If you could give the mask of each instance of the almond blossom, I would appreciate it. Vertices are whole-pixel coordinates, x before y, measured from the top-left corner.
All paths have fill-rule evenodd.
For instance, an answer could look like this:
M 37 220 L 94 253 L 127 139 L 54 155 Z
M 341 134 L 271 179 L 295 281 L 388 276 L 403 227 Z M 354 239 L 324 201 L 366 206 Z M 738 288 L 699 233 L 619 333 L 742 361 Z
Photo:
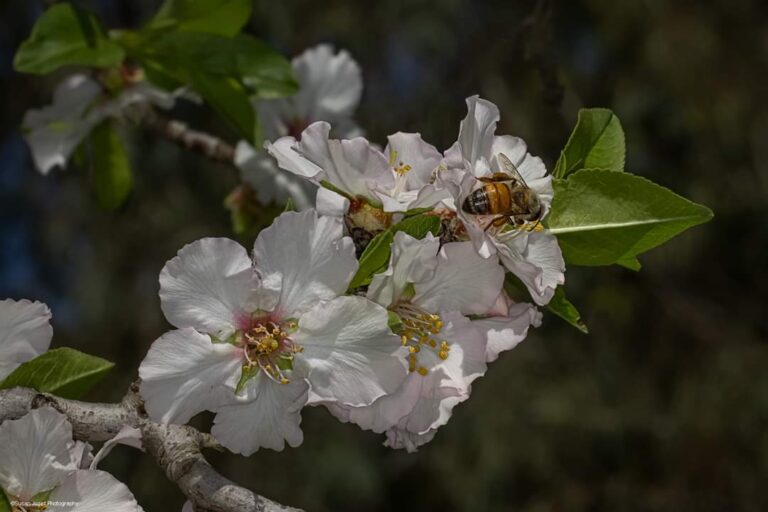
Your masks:
M 55 166 L 65 167 L 70 157 L 77 147 L 96 125 L 105 119 L 119 116 L 126 107 L 134 104 L 147 102 L 168 110 L 174 105 L 176 96 L 182 92 L 168 93 L 144 81 L 131 82 L 115 97 L 111 97 L 97 81 L 83 74 L 76 74 L 68 77 L 54 90 L 53 103 L 43 108 L 26 112 L 22 124 L 25 139 L 30 147 L 35 165 L 42 174 L 48 174 Z
M 284 213 L 256 237 L 252 261 L 243 247 L 228 239 L 205 238 L 186 246 L 165 266 L 160 276 L 160 301 L 167 320 L 178 329 L 166 333 L 153 344 L 140 367 L 141 389 L 150 418 L 164 422 L 184 423 L 204 409 L 216 412 L 212 434 L 231 451 L 248 455 L 262 447 L 281 450 L 286 442 L 295 447 L 304 440 L 300 427 L 300 410 L 310 399 L 347 406 L 364 406 L 397 389 L 408 372 L 397 337 L 389 328 L 387 309 L 363 297 L 343 296 L 357 267 L 352 239 L 343 236 L 341 219 L 319 216 L 312 210 L 298 213 Z
M 440 173 L 438 180 L 451 191 L 455 210 L 479 254 L 486 258 L 494 256 L 524 283 L 536 304 L 546 305 L 551 299 L 557 286 L 564 283 L 565 264 L 556 237 L 545 231 L 528 231 L 527 227 L 489 226 L 494 216 L 486 215 L 473 215 L 464 211 L 461 206 L 470 193 L 484 184 L 476 178 L 489 176 L 495 172 L 503 172 L 499 155 L 504 154 L 517 169 L 525 182 L 537 194 L 542 210 L 542 217 L 548 212 L 553 196 L 552 178 L 548 175 L 543 161 L 527 152 L 527 146 L 522 139 L 511 136 L 496 136 L 495 132 L 500 116 L 498 108 L 491 102 L 474 96 L 467 99 L 468 113 L 460 125 L 458 141 L 445 153 L 445 161 L 448 172 Z
M 422 140 L 419 134 L 398 133 L 389 137 L 389 143 L 384 153 L 363 137 L 346 140 L 330 139 L 330 124 L 319 122 L 311 125 L 303 131 L 299 140 L 286 136 L 264 146 L 277 161 L 277 165 L 320 186 L 316 200 L 317 210 L 326 215 L 343 217 L 354 226 L 375 233 L 390 226 L 395 213 L 415 208 L 430 207 L 449 197 L 450 193 L 442 184 L 435 184 L 434 178 L 443 158 L 435 148 Z
M 30 412 L 18 420 L 7 420 L 0 425 L 0 488 L 15 510 L 45 510 L 49 503 L 57 502 L 51 509 L 79 512 L 106 510 L 117 512 L 138 512 L 142 510 L 128 488 L 107 472 L 94 469 L 80 469 L 88 465 L 89 451 L 84 450 L 85 444 L 72 440 L 72 427 L 65 416 L 49 406 L 43 406 Z
M 53 332 L 50 324 L 51 312 L 45 304 L 36 301 L 32 302 L 25 299 L 17 301 L 10 299 L 0 300 L 0 381 L 6 377 L 21 364 L 34 358 L 46 351 L 49 347 Z
M 412 451 L 433 437 L 434 431 L 449 421 L 453 407 L 469 397 L 471 383 L 486 372 L 486 332 L 467 316 L 487 314 L 498 300 L 504 271 L 494 260 L 478 257 L 470 242 L 449 243 L 440 248 L 439 240 L 430 235 L 420 241 L 402 232 L 397 232 L 394 239 L 390 264 L 386 271 L 374 276 L 367 293 L 369 298 L 385 306 L 402 320 L 400 343 L 408 349 L 409 376 L 396 392 L 381 398 L 368 407 L 347 407 L 333 403 L 328 408 L 342 420 L 353 422 L 365 429 L 387 433 L 387 445 Z
M 345 138 L 361 135 L 362 131 L 353 120 L 353 114 L 359 104 L 363 89 L 362 76 L 359 66 L 347 51 L 341 50 L 336 53 L 330 45 L 322 44 L 308 49 L 292 60 L 292 66 L 300 90 L 292 97 L 258 101 L 255 105 L 265 140 L 274 141 L 286 135 L 298 136 L 309 124 L 318 121 L 325 121 L 331 124 L 335 133 L 340 137 Z M 316 186 L 278 168 L 273 160 L 262 150 L 257 151 L 244 140 L 236 146 L 235 163 L 241 170 L 243 180 L 254 189 L 260 202 L 284 201 L 291 197 L 298 210 L 303 210 L 312 206 Z

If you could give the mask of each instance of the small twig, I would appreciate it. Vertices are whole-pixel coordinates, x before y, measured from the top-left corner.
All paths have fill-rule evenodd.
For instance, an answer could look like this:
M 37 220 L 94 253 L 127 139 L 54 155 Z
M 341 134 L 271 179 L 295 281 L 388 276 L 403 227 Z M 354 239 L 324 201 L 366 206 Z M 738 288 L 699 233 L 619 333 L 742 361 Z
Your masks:
M 235 149 L 232 145 L 217 137 L 204 132 L 193 130 L 184 123 L 179 121 L 166 118 L 147 105 L 140 115 L 140 121 L 141 125 L 162 136 L 170 141 L 187 149 L 201 153 L 210 159 L 234 166 Z
M 186 425 L 164 425 L 149 420 L 144 411 L 135 383 L 120 404 L 89 403 L 61 398 L 26 388 L 15 388 L 8 390 L 0 390 L 0 421 L 20 418 L 33 409 L 46 405 L 51 406 L 66 416 L 72 425 L 74 437 L 80 440 L 92 442 L 106 441 L 118 433 L 126 425 L 141 429 L 143 443 L 147 451 L 164 471 L 169 479 L 177 485 L 198 510 L 221 512 L 301 512 L 300 509 L 283 506 L 235 484 L 217 472 L 206 460 L 201 452 L 202 448 L 221 449 L 212 437 Z

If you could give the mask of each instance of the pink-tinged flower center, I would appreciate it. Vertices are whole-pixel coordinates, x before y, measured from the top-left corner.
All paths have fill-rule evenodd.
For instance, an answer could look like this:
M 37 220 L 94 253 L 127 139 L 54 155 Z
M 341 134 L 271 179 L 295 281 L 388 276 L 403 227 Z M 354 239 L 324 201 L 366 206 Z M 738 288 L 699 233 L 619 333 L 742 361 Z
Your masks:
M 245 373 L 257 369 L 263 371 L 269 378 L 283 385 L 291 381 L 286 375 L 286 371 L 292 369 L 292 365 L 295 354 L 302 352 L 303 348 L 293 342 L 290 336 L 297 328 L 296 320 L 289 320 L 281 322 L 274 321 L 268 318 L 252 320 L 248 327 L 238 332 L 236 344 L 243 348 L 246 362 L 243 369 Z
M 448 358 L 450 351 L 449 342 L 436 336 L 442 332 L 443 322 L 439 315 L 431 313 L 409 302 L 399 302 L 394 309 L 401 319 L 403 327 L 401 334 L 401 344 L 409 349 L 408 361 L 410 372 L 416 372 L 425 377 L 430 370 L 419 363 L 419 354 L 424 350 L 434 351 L 440 359 L 444 360 Z

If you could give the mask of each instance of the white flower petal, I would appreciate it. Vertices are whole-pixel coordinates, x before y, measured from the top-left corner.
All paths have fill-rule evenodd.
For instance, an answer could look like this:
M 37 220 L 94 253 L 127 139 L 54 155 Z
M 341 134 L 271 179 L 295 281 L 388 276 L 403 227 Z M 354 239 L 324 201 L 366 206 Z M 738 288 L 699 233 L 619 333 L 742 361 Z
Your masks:
M 510 306 L 508 313 L 504 316 L 496 316 L 478 320 L 471 322 L 477 327 L 485 331 L 487 336 L 486 355 L 486 362 L 494 362 L 502 352 L 513 348 L 526 338 L 528 330 L 531 326 L 538 327 L 541 323 L 542 314 L 533 305 L 525 303 L 518 303 Z
M 227 343 L 212 343 L 209 337 L 189 328 L 167 332 L 153 343 L 138 370 L 141 381 L 141 394 L 144 399 L 147 412 L 153 420 L 165 423 L 186 423 L 194 415 L 205 410 L 214 410 L 221 404 L 234 399 L 234 389 L 243 360 L 243 350 Z
M 466 99 L 468 114 L 460 124 L 458 144 L 463 159 L 473 165 L 482 159 L 489 157 L 494 139 L 495 128 L 500 118 L 498 107 L 494 104 L 477 96 L 473 96 Z
M 50 507 L 50 510 L 72 512 L 142 512 L 141 508 L 128 488 L 109 473 L 97 470 L 78 470 L 67 477 L 51 494 L 48 501 L 63 503 Z
M 330 403 L 324 404 L 333 415 L 343 422 L 351 422 L 366 430 L 381 433 L 397 425 L 400 420 L 411 412 L 422 395 L 422 388 L 429 377 L 425 378 L 415 372 L 409 374 L 398 389 L 393 393 L 382 396 L 369 406 L 351 407 L 336 403 Z
M 281 281 L 282 289 L 276 313 L 283 317 L 297 316 L 322 300 L 328 300 L 344 293 L 358 266 L 351 237 L 344 237 L 341 219 L 332 217 L 318 217 L 314 209 L 301 212 L 286 212 L 279 216 L 271 226 L 261 231 L 254 244 L 254 258 L 257 268 L 263 275 L 278 274 L 282 277 Z
M 425 382 L 420 398 L 411 412 L 399 422 L 395 429 L 417 435 L 422 435 L 435 430 L 449 421 L 454 407 L 469 398 L 468 393 L 449 386 L 431 385 Z M 441 379 L 440 369 L 432 379 Z
M 499 257 L 504 266 L 518 277 L 526 286 L 535 302 L 540 305 L 546 305 L 551 299 L 557 286 L 564 283 L 565 263 L 555 235 L 545 232 L 533 232 L 522 234 L 505 243 L 497 242 L 497 249 Z
M 385 212 L 391 213 L 404 212 L 411 209 L 411 204 L 415 202 L 418 196 L 418 191 L 402 191 L 395 194 L 391 191 L 383 191 L 378 189 L 373 191 L 373 194 L 381 204 L 381 209 Z M 396 194 L 396 198 L 392 196 Z
M 484 314 L 491 308 L 499 294 L 504 280 L 504 270 L 493 258 L 486 259 L 479 256 L 471 242 L 457 242 L 443 245 L 438 257 L 438 264 L 433 278 L 427 282 L 415 284 L 415 295 L 411 301 L 429 311 L 459 311 L 464 314 Z
M 64 166 L 74 150 L 91 129 L 103 116 L 87 116 L 86 112 L 103 90 L 98 83 L 85 75 L 77 74 L 66 78 L 55 90 L 52 104 L 41 109 L 28 111 L 25 115 L 22 124 L 26 139 L 31 149 L 34 162 L 40 172 L 46 174 L 56 166 Z
M 75 441 L 75 446 L 71 451 L 74 460 L 78 469 L 89 469 L 94 458 L 93 453 L 93 446 L 86 442 Z
M 299 426 L 301 420 L 300 411 L 307 401 L 308 385 L 304 379 L 297 379 L 285 384 L 276 383 L 261 372 L 248 382 L 244 391 L 248 400 L 241 400 L 237 403 L 219 407 L 211 432 L 222 445 L 233 452 L 248 456 L 261 448 L 267 448 L 279 451 L 283 450 L 285 442 L 294 448 L 303 442 L 303 434 Z
M 316 201 L 316 209 L 319 215 L 338 217 L 343 217 L 347 212 L 351 203 L 348 199 L 341 195 L 324 187 L 319 187 L 317 190 Z
M 324 178 L 321 167 L 306 158 L 298 151 L 299 145 L 295 138 L 291 136 L 285 136 L 272 143 L 266 142 L 263 146 L 269 154 L 276 159 L 277 165 L 281 168 L 298 176 L 318 182 Z M 307 137 L 307 132 L 311 127 L 304 131 L 304 136 Z M 313 125 L 317 129 L 321 127 Z
M 449 420 L 454 406 L 468 397 L 471 383 L 486 372 L 485 355 L 485 335 L 466 318 L 455 312 L 443 314 L 444 327 L 439 336 L 449 342 L 450 350 L 447 359 L 441 359 L 426 347 L 418 353 L 418 364 L 429 371 L 423 376 L 417 372 L 411 372 L 401 386 L 393 393 L 381 397 L 368 407 L 346 407 L 335 404 L 326 404 L 330 411 L 342 421 L 355 423 L 362 428 L 380 432 L 396 428 L 419 434 L 443 425 Z
M 305 349 L 296 362 L 307 365 L 308 378 L 314 395 L 325 401 L 338 402 L 354 406 L 368 405 L 381 396 L 396 390 L 406 376 L 405 360 L 399 337 L 392 333 L 388 326 L 388 313 L 384 308 L 364 298 L 355 296 L 345 296 L 320 304 L 300 317 L 298 330 L 293 337 L 294 341 Z
M 93 459 L 90 464 L 89 469 L 93 470 L 97 468 L 98 464 L 102 460 L 111 452 L 113 448 L 119 444 L 130 446 L 139 450 L 144 451 L 142 440 L 142 434 L 139 429 L 126 425 L 113 437 L 105 442 Z
M 353 196 L 360 196 L 372 199 L 376 199 L 372 192 L 376 187 L 387 188 L 394 186 L 394 180 L 390 171 L 387 158 L 367 140 L 361 137 L 345 140 L 329 139 L 330 125 L 325 122 L 315 122 L 303 132 L 297 148 L 300 154 L 322 170 L 322 174 L 313 175 L 315 180 L 326 180 L 344 192 Z M 283 167 L 290 171 L 295 172 L 292 168 Z
M 336 55 L 330 45 L 322 44 L 306 50 L 291 61 L 300 87 L 299 92 L 292 98 L 295 104 L 297 117 L 306 120 L 324 120 L 333 123 L 337 120 L 350 117 L 359 104 L 363 86 L 360 68 L 347 51 L 341 49 Z
M 387 431 L 386 434 L 387 437 L 384 443 L 385 446 L 395 449 L 406 449 L 408 453 L 415 453 L 419 447 L 431 441 L 434 437 L 436 433 L 436 429 L 422 434 L 416 434 L 395 428 Z
M 468 395 L 471 383 L 486 373 L 487 367 L 485 357 L 487 339 L 484 332 L 466 317 L 455 311 L 441 313 L 441 317 L 444 323 L 444 329 L 439 333 L 441 337 L 448 341 L 450 349 L 448 358 L 444 360 L 436 359 L 436 368 L 442 369 L 445 374 L 444 380 L 440 381 L 440 387 L 448 387 L 460 390 Z M 436 422 L 429 428 L 433 428 L 445 423 L 450 415 L 450 410 L 444 422 Z
M 388 144 L 385 150 L 385 154 L 393 165 L 408 165 L 412 169 L 405 174 L 406 182 L 406 188 L 418 190 L 428 184 L 432 176 L 433 171 L 439 166 L 442 160 L 442 155 L 434 146 L 425 142 L 419 133 L 408 133 L 398 132 L 388 137 Z
M 262 151 L 256 151 L 251 145 L 244 141 L 240 141 L 236 146 L 234 163 L 241 171 L 242 180 L 253 188 L 259 201 L 264 205 L 276 202 L 284 202 L 291 198 L 297 210 L 303 210 L 311 207 L 313 198 L 317 187 L 310 182 L 278 168 L 274 159 Z
M 139 103 L 150 103 L 162 109 L 168 110 L 174 107 L 177 97 L 184 96 L 188 91 L 184 88 L 180 88 L 172 92 L 167 91 L 153 85 L 146 81 L 141 81 L 130 85 L 123 90 L 117 99 L 106 107 L 110 115 L 120 115 L 125 108 L 131 105 Z
M 366 296 L 386 308 L 398 301 L 408 285 L 412 283 L 421 283 L 429 280 L 433 277 L 438 261 L 437 255 L 440 245 L 439 240 L 429 233 L 424 239 L 419 240 L 402 231 L 395 233 L 391 254 L 389 268 L 384 272 L 374 275 Z
M 65 416 L 49 406 L 33 410 L 19 420 L 7 420 L 0 425 L 0 487 L 9 495 L 14 496 L 23 501 L 27 501 L 40 492 L 47 491 L 60 484 L 67 474 L 77 469 L 79 460 L 76 460 L 75 443 L 72 438 L 72 428 Z
M 10 299 L 0 300 L 0 380 L 2 380 L 21 364 L 34 358 L 46 351 L 49 347 L 52 336 L 51 313 L 49 309 L 44 303 L 34 302 L 24 299 L 17 301 Z
M 224 238 L 205 238 L 184 246 L 174 258 L 167 262 L 160 275 L 160 296 L 162 309 L 169 322 L 178 328 L 191 327 L 224 339 L 236 330 L 239 316 L 250 312 L 243 309 L 255 300 L 259 281 L 252 268 L 252 263 L 245 249 L 237 242 Z

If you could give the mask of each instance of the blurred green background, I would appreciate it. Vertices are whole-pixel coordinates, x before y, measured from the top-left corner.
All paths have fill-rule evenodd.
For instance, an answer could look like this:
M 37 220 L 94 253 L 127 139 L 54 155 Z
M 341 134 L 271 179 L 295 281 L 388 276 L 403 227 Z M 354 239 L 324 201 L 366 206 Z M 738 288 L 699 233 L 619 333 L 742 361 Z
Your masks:
M 503 114 L 499 132 L 519 135 L 552 167 L 581 106 L 607 106 L 619 114 L 628 138 L 628 168 L 715 210 L 715 219 L 643 257 L 641 274 L 620 268 L 567 268 L 567 289 L 592 331 L 586 337 L 552 316 L 521 345 L 495 363 L 432 443 L 412 455 L 381 448 L 382 437 L 336 421 L 322 409 L 304 410 L 304 446 L 279 453 L 264 450 L 249 458 L 212 452 L 210 459 L 226 476 L 277 501 L 319 512 L 442 511 L 768 511 L 768 167 L 768 4 L 761 0 L 701 1 L 425 1 L 258 0 L 249 29 L 290 57 L 321 41 L 348 49 L 362 66 L 366 88 L 358 119 L 375 142 L 396 131 L 417 131 L 442 150 L 455 140 L 466 96 L 477 93 L 497 103 Z M 13 73 L 12 55 L 43 8 L 38 2 L 3 0 L 0 13 L 0 297 L 43 299 L 54 310 L 54 346 L 70 346 L 116 361 L 119 366 L 88 399 L 110 401 L 120 399 L 151 342 L 169 328 L 159 308 L 157 276 L 165 261 L 186 243 L 204 236 L 234 236 L 222 201 L 239 179 L 234 169 L 211 163 L 142 132 L 131 135 L 136 188 L 126 207 L 114 214 L 102 212 L 74 168 L 43 178 L 34 169 L 18 128 L 24 111 L 50 102 L 52 89 L 62 76 L 42 78 Z M 127 483 L 147 511 L 179 510 L 184 499 L 148 458 L 121 446 L 102 466 Z M 109 27 L 135 27 L 150 16 L 160 2 L 144 0 L 86 1 Z M 208 110 L 181 104 L 173 114 L 196 127 L 233 138 Z

